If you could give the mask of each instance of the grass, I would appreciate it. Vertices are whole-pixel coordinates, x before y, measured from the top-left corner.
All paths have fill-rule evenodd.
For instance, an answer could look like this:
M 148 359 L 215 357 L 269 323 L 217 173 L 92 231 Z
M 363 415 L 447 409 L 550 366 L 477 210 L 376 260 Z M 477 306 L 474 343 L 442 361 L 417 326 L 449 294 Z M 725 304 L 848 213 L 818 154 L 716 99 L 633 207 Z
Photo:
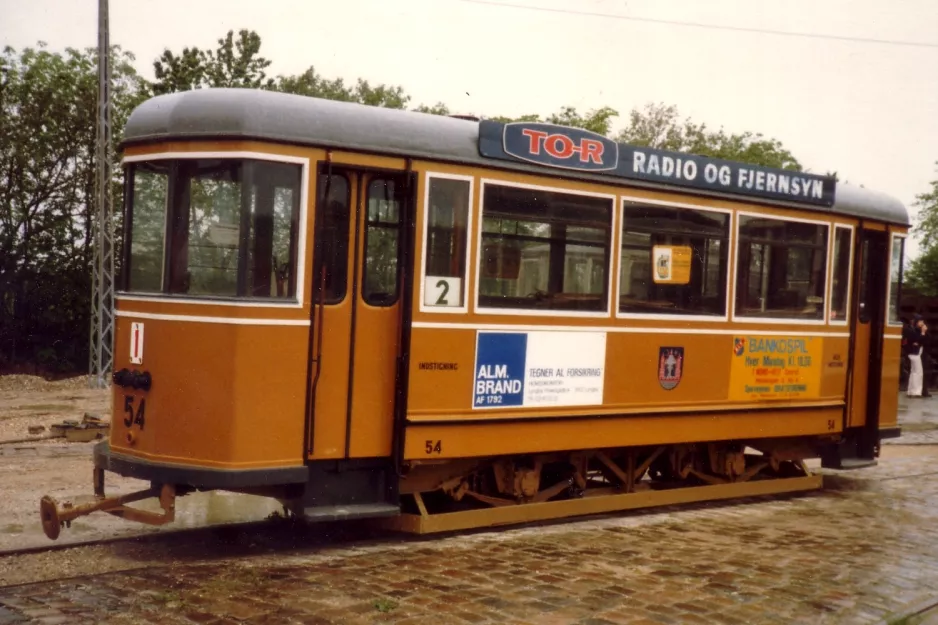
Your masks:
M 179 609 L 185 606 L 185 602 L 182 596 L 178 593 L 174 591 L 165 591 L 157 594 L 154 598 L 168 609 Z
M 383 613 L 387 613 L 393 610 L 397 607 L 397 603 L 389 599 L 383 598 L 375 600 L 373 604 L 375 609 L 379 612 Z

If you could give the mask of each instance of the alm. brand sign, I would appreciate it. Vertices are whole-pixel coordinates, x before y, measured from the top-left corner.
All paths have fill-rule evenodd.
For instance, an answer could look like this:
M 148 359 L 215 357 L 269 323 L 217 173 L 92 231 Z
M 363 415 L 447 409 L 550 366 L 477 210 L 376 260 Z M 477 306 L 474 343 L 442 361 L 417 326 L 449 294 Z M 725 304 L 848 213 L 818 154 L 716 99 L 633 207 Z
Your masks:
M 556 331 L 508 332 L 494 332 L 478 331 L 476 342 L 475 374 L 473 384 L 473 408 L 540 407 L 602 405 L 603 399 L 606 346 L 606 334 L 602 332 L 564 332 Z

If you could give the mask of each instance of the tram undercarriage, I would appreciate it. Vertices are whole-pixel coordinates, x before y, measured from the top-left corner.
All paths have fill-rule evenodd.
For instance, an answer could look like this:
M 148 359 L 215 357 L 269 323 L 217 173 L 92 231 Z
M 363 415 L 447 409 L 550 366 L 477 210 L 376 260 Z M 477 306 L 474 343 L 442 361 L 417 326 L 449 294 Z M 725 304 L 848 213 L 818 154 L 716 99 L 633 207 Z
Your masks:
M 566 452 L 518 456 L 410 462 L 397 486 L 401 505 L 379 505 L 384 502 L 359 500 L 349 506 L 329 506 L 329 510 L 304 507 L 303 488 L 297 484 L 239 488 L 233 485 L 225 490 L 279 498 L 287 514 L 305 520 L 334 520 L 373 517 L 378 525 L 403 532 L 423 534 L 599 514 L 625 510 L 813 490 L 822 487 L 822 476 L 810 473 L 803 460 L 818 457 L 825 441 L 814 439 L 770 440 L 746 442 L 717 442 Z M 94 502 L 75 506 L 44 496 L 39 510 L 46 535 L 54 539 L 73 519 L 99 511 L 149 525 L 163 525 L 174 521 L 177 497 L 201 489 L 182 484 L 152 484 L 148 489 L 116 497 L 104 495 L 104 469 L 94 469 Z M 151 498 L 158 499 L 162 514 L 137 509 L 127 504 Z M 317 487 L 342 488 L 339 482 Z M 356 510 L 368 510 L 369 514 L 356 514 Z M 331 479 L 320 473 L 319 481 Z
M 386 526 L 413 533 L 429 533 L 588 515 L 631 509 L 811 490 L 822 487 L 822 476 L 811 474 L 803 460 L 818 456 L 817 441 L 773 440 L 747 443 L 703 443 L 532 455 L 528 456 L 414 463 L 400 482 L 401 514 L 384 522 Z

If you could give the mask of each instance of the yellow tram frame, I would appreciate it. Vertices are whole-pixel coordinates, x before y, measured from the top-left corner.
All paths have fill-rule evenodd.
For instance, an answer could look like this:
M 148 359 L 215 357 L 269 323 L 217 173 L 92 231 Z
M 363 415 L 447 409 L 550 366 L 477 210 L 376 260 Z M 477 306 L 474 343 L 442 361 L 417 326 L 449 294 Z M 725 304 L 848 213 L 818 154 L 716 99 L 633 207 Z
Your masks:
M 847 468 L 875 461 L 881 437 L 898 435 L 897 402 L 901 328 L 894 317 L 901 280 L 902 243 L 910 225 L 905 208 L 892 198 L 838 183 L 831 205 L 595 173 L 479 154 L 486 123 L 249 90 L 201 90 L 153 98 L 133 111 L 124 136 L 128 212 L 133 209 L 138 166 L 167 172 L 166 220 L 159 283 L 155 293 L 127 289 L 128 269 L 116 304 L 114 411 L 110 439 L 95 448 L 95 504 L 62 509 L 45 497 L 40 511 L 48 535 L 57 537 L 61 523 L 96 509 L 154 524 L 172 521 L 176 495 L 200 489 L 221 489 L 274 496 L 300 516 L 315 519 L 382 517 L 397 528 L 424 532 L 821 487 L 821 479 L 804 468 L 806 458 L 822 457 L 826 467 Z M 179 189 L 186 163 L 233 161 L 282 165 L 292 207 L 290 287 L 284 297 L 267 297 L 274 288 L 256 273 L 272 270 L 254 255 L 253 278 L 265 296 L 190 295 L 172 281 L 189 214 L 173 203 L 194 201 Z M 575 206 L 576 196 L 609 206 L 602 309 L 594 311 L 494 308 L 481 302 L 483 244 L 487 192 L 505 194 L 505 212 L 541 194 Z M 629 205 L 725 215 L 723 315 L 711 316 L 621 312 L 620 279 L 624 212 Z M 735 314 L 739 229 L 742 217 L 826 226 L 822 319 L 756 319 Z M 574 344 L 603 344 L 601 401 L 567 406 L 473 407 L 480 331 L 526 336 L 541 349 L 576 360 Z M 739 389 L 748 374 L 732 363 L 738 338 L 771 337 L 810 343 L 809 396 L 758 397 Z M 465 191 L 465 229 L 457 232 L 459 305 L 440 308 L 429 303 L 426 264 L 430 187 L 436 180 Z M 396 293 L 368 293 L 369 272 L 395 273 L 369 264 L 370 229 L 397 228 Z M 832 319 L 834 238 L 849 232 L 846 319 Z M 106 471 L 152 481 L 153 489 L 121 499 L 104 496 Z M 658 362 L 665 345 L 680 347 L 684 369 L 671 389 L 660 383 Z M 327 297 L 326 280 L 338 274 L 325 255 L 345 235 L 345 292 Z M 259 173 L 250 216 L 239 222 L 260 238 L 256 220 L 271 192 Z M 160 496 L 163 515 L 144 513 L 125 504 L 147 496 Z M 651 468 L 682 483 L 661 490 L 646 479 Z M 475 501 L 473 510 L 435 509 L 444 494 L 459 507 Z M 544 131 L 583 139 L 583 131 L 548 126 Z M 134 240 L 134 219 L 127 218 L 125 239 Z

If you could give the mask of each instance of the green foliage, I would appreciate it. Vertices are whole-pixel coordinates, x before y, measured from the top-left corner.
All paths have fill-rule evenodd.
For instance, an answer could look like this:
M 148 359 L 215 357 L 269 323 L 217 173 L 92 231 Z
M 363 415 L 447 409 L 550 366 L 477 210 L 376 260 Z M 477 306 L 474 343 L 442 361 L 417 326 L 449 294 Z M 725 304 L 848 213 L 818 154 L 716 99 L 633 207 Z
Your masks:
M 582 128 L 603 135 L 608 135 L 611 129 L 612 119 L 618 116 L 618 112 L 609 107 L 604 107 L 600 109 L 594 110 L 583 116 L 578 113 L 575 108 L 567 106 L 562 108 L 560 112 L 550 116 L 545 120 L 549 123 L 573 127 Z
M 155 95 L 202 88 L 223 87 L 261 89 L 397 109 L 404 109 L 411 99 L 400 86 L 380 84 L 374 85 L 360 78 L 354 85 L 346 85 L 343 79 L 327 79 L 318 74 L 312 65 L 300 75 L 268 77 L 265 70 L 271 65 L 271 61 L 260 55 L 262 42 L 259 34 L 251 30 L 241 29 L 236 40 L 233 31 L 228 31 L 225 37 L 218 39 L 216 50 L 204 50 L 186 47 L 178 54 L 168 49 L 154 62 L 156 81 L 151 88 Z
M 61 53 L 49 52 L 43 43 L 18 52 L 9 46 L 3 50 L 0 65 L 7 67 L 0 90 L 0 308 L 0 363 L 41 360 L 51 369 L 67 369 L 82 364 L 87 356 L 87 336 L 75 335 L 75 327 L 88 327 L 91 262 L 91 216 L 94 212 L 97 75 L 97 51 L 68 49 Z M 133 57 L 114 47 L 111 57 L 113 77 L 113 122 L 117 141 L 129 111 L 147 92 L 132 66 Z
M 438 115 L 447 116 L 451 114 L 451 112 L 447 105 L 439 101 L 436 105 L 430 106 L 421 104 L 414 109 L 417 112 Z
M 354 101 L 351 88 L 347 87 L 341 78 L 332 80 L 326 79 L 316 72 L 315 68 L 311 66 L 304 73 L 292 76 L 279 76 L 276 82 L 276 90 L 299 95 L 342 101 Z
M 930 189 L 916 196 L 915 206 L 919 209 L 918 220 L 918 225 L 913 228 L 913 235 L 920 240 L 923 248 L 921 254 L 910 263 L 904 274 L 904 281 L 911 288 L 926 296 L 938 296 L 938 177 L 929 183 Z
M 406 95 L 402 87 L 382 84 L 373 87 L 367 80 L 358 79 L 354 86 L 347 86 L 343 79 L 327 79 L 318 74 L 312 66 L 302 74 L 293 76 L 279 76 L 272 88 L 281 92 L 340 101 L 351 102 L 387 108 L 404 109 L 410 100 L 410 96 Z
M 236 43 L 233 38 L 233 32 L 229 31 L 225 38 L 219 39 L 217 50 L 206 52 L 206 73 L 209 84 L 214 87 L 251 88 L 269 88 L 273 83 L 272 79 L 267 79 L 264 71 L 272 62 L 260 56 L 261 38 L 256 32 L 241 29 Z
M 618 133 L 617 140 L 629 144 L 682 152 L 796 171 L 801 171 L 802 167 L 795 157 L 777 139 L 767 139 L 760 133 L 727 134 L 722 128 L 717 131 L 709 130 L 706 124 L 698 124 L 688 119 L 681 121 L 677 107 L 660 104 L 648 104 L 643 110 L 633 109 L 630 114 L 628 126 Z
M 206 72 L 204 64 L 204 53 L 198 49 L 186 47 L 179 56 L 166 49 L 158 60 L 154 62 L 154 70 L 157 81 L 151 87 L 154 95 L 184 91 L 200 88 L 204 85 Z
M 932 245 L 910 263 L 904 274 L 904 282 L 910 288 L 914 289 L 923 295 L 931 297 L 938 296 L 938 245 Z
M 938 178 L 929 182 L 930 190 L 916 196 L 916 200 L 914 204 L 919 210 L 919 224 L 914 229 L 915 236 L 921 240 L 923 246 L 928 248 L 938 242 Z M 938 161 L 934 164 L 938 167 Z
M 241 29 L 236 41 L 232 30 L 226 36 L 217 40 L 218 45 L 215 50 L 204 50 L 185 47 L 178 56 L 167 48 L 154 64 L 154 70 L 157 81 L 152 86 L 153 94 L 161 94 L 210 87 L 256 88 L 272 89 L 276 81 L 266 76 L 265 70 L 272 62 L 260 55 L 261 39 L 257 32 Z
M 491 119 L 505 123 L 512 122 L 542 122 L 585 129 L 603 135 L 609 135 L 613 118 L 618 117 L 618 112 L 609 107 L 605 107 L 591 111 L 585 115 L 581 115 L 574 107 L 567 106 L 562 108 L 559 112 L 543 118 L 536 114 L 529 114 L 514 118 L 498 116 Z
M 378 598 L 373 603 L 374 608 L 379 612 L 383 613 L 387 613 L 392 611 L 398 607 L 398 604 L 394 601 L 390 599 L 384 598 Z

